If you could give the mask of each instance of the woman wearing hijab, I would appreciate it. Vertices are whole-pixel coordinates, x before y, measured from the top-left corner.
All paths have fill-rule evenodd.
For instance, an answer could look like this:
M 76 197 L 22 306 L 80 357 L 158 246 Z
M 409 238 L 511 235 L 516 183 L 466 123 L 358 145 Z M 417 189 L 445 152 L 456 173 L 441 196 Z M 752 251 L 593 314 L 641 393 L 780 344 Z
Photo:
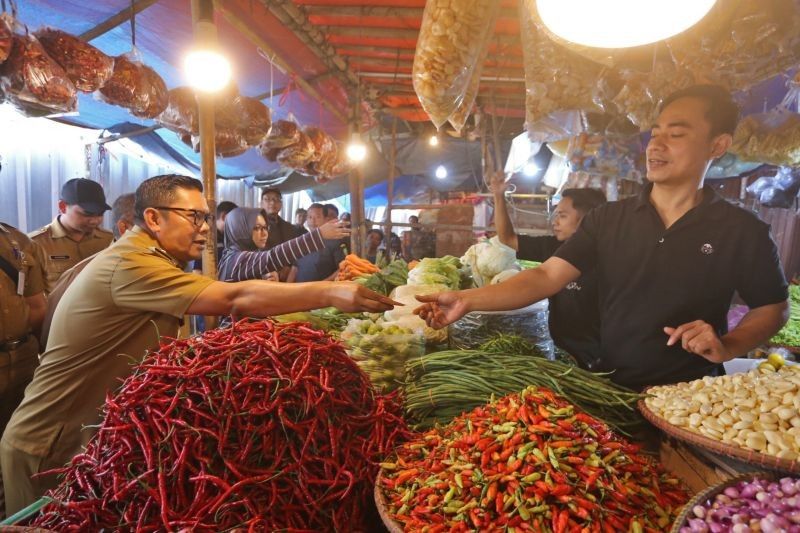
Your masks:
M 293 263 L 299 258 L 324 248 L 326 239 L 339 239 L 349 235 L 350 231 L 342 227 L 341 223 L 336 220 L 327 223 L 301 236 L 278 245 L 268 250 L 264 250 L 268 239 L 268 228 L 264 211 L 256 208 L 236 208 L 227 215 L 224 233 L 224 248 L 218 270 L 218 280 L 232 282 L 253 279 L 262 279 L 267 275 Z

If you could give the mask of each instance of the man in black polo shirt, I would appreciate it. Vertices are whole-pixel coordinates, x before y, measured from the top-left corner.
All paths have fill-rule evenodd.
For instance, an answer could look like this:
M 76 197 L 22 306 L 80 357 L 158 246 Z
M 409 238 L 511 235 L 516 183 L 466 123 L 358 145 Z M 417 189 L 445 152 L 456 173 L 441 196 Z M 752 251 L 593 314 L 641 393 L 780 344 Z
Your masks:
M 505 197 L 507 186 L 504 173 L 498 172 L 491 178 L 490 187 L 494 195 L 494 222 L 500 242 L 516 250 L 518 259 L 543 262 L 553 256 L 562 243 L 574 235 L 585 215 L 593 209 L 607 202 L 603 192 L 597 189 L 566 189 L 562 191 L 560 201 L 553 214 L 552 223 L 553 235 L 539 236 L 516 235 L 508 210 Z M 557 346 L 571 355 L 585 368 L 594 369 L 600 361 L 600 321 L 596 270 L 582 271 L 580 277 L 549 298 L 548 324 L 551 337 Z
M 601 313 L 601 370 L 613 370 L 612 380 L 638 390 L 647 385 L 689 380 L 721 371 L 720 363 L 746 353 L 775 334 L 788 319 L 787 286 L 767 224 L 760 221 L 754 214 L 726 202 L 702 182 L 711 163 L 729 148 L 739 113 L 726 90 L 715 86 L 694 86 L 670 95 L 663 103 L 647 149 L 647 176 L 649 183 L 641 195 L 595 209 L 585 217 L 577 233 L 539 268 L 526 271 L 501 284 L 478 289 L 419 297 L 425 303 L 416 310 L 432 327 L 443 327 L 472 310 L 511 310 L 553 295 L 593 266 L 598 272 Z M 727 331 L 726 314 L 735 290 L 751 309 L 735 330 Z

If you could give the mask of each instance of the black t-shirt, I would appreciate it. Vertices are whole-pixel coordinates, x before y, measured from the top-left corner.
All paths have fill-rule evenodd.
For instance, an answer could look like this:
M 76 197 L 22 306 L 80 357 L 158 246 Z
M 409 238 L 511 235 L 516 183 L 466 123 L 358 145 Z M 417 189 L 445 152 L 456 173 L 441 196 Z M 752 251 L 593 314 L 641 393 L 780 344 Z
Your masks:
M 549 298 L 549 317 L 548 322 L 551 336 L 557 346 L 575 357 L 583 368 L 593 369 L 597 366 L 600 355 L 600 321 L 598 296 L 597 278 L 593 270 L 588 272 L 556 294 Z M 552 236 L 539 236 L 535 237 L 518 235 L 518 259 L 543 262 L 553 256 L 562 243 Z
M 586 216 L 576 234 L 554 254 L 582 271 L 597 270 L 601 318 L 601 370 L 613 371 L 612 380 L 637 389 L 644 386 L 690 380 L 721 372 L 720 366 L 682 349 L 680 343 L 670 347 L 666 346 L 667 336 L 662 329 L 698 320 L 711 324 L 720 336 L 727 332 L 727 313 L 735 290 L 750 308 L 783 302 L 787 297 L 787 285 L 768 226 L 752 213 L 727 202 L 706 185 L 702 202 L 666 230 L 650 199 L 651 184 L 640 196 L 598 207 Z
M 321 281 L 325 279 L 338 270 L 338 265 L 344 259 L 345 254 L 342 248 L 342 241 L 338 239 L 326 239 L 324 248 L 302 257 L 297 260 L 296 265 L 298 269 L 295 282 Z
M 276 216 L 269 216 L 267 221 L 269 234 L 266 248 L 268 249 L 299 236 L 300 234 L 294 225 L 284 220 L 280 216 L 274 215 Z

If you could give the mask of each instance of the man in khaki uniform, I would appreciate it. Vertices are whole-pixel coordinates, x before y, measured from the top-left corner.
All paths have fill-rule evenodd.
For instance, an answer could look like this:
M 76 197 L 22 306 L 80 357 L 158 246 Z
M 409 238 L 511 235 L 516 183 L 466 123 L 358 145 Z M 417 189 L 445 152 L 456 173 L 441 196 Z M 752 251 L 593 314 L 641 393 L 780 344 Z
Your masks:
M 30 238 L 42 248 L 45 260 L 44 269 L 46 281 L 46 292 L 50 294 L 58 280 L 64 272 L 82 260 L 106 248 L 114 240 L 111 233 L 99 227 L 104 212 L 112 208 L 106 204 L 104 192 L 100 184 L 89 179 L 73 179 L 66 182 L 62 188 L 58 205 L 60 214 L 49 224 L 29 234 Z
M 42 322 L 46 304 L 41 266 L 41 251 L 25 234 L 8 225 L 0 223 L 0 433 L 4 429 L 13 411 L 22 400 L 25 388 L 31 380 L 38 362 L 38 344 L 32 331 L 38 330 Z M 0 518 L 4 515 L 3 509 L 2 484 L 0 482 Z
M 158 347 L 158 335 L 175 336 L 184 314 L 250 316 L 259 317 L 331 306 L 347 311 L 381 312 L 392 308 L 392 301 L 355 283 L 321 282 L 302 284 L 278 284 L 257 279 L 231 284 L 184 272 L 185 265 L 202 255 L 212 218 L 202 192 L 202 182 L 188 177 L 170 175 L 151 178 L 140 185 L 136 193 L 136 226 L 87 264 L 63 295 L 54 315 L 47 347 L 22 403 L 14 413 L 0 441 L 0 456 L 9 514 L 27 506 L 56 484 L 55 476 L 31 477 L 36 473 L 67 463 L 94 434 L 90 425 L 97 424 L 105 395 L 119 386 L 119 380 L 128 376 L 134 363 L 140 361 L 146 351 Z

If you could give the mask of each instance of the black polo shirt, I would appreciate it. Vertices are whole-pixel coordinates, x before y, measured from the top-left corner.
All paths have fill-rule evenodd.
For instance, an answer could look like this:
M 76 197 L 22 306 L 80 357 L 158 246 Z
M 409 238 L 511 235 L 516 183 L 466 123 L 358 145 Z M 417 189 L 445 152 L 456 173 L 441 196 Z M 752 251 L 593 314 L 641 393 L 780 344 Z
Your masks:
M 597 278 L 592 268 L 549 299 L 548 323 L 551 337 L 557 346 L 575 357 L 583 368 L 592 369 L 596 367 L 600 358 L 600 323 Z M 518 235 L 518 259 L 543 262 L 553 256 L 562 243 L 552 236 L 530 236 Z
M 680 344 L 668 348 L 663 327 L 674 327 L 696 320 L 702 320 L 712 325 L 720 336 L 727 333 L 727 313 L 735 290 L 750 308 L 783 302 L 788 297 L 787 285 L 768 225 L 757 218 L 753 213 L 726 202 L 708 186 L 703 188 L 703 201 L 666 230 L 649 198 L 652 185 L 648 185 L 640 196 L 598 207 L 586 216 L 577 233 L 554 254 L 583 271 L 597 268 L 601 317 L 601 370 L 613 371 L 612 380 L 632 388 L 690 380 L 721 371 L 718 366 L 697 355 L 684 351 Z

